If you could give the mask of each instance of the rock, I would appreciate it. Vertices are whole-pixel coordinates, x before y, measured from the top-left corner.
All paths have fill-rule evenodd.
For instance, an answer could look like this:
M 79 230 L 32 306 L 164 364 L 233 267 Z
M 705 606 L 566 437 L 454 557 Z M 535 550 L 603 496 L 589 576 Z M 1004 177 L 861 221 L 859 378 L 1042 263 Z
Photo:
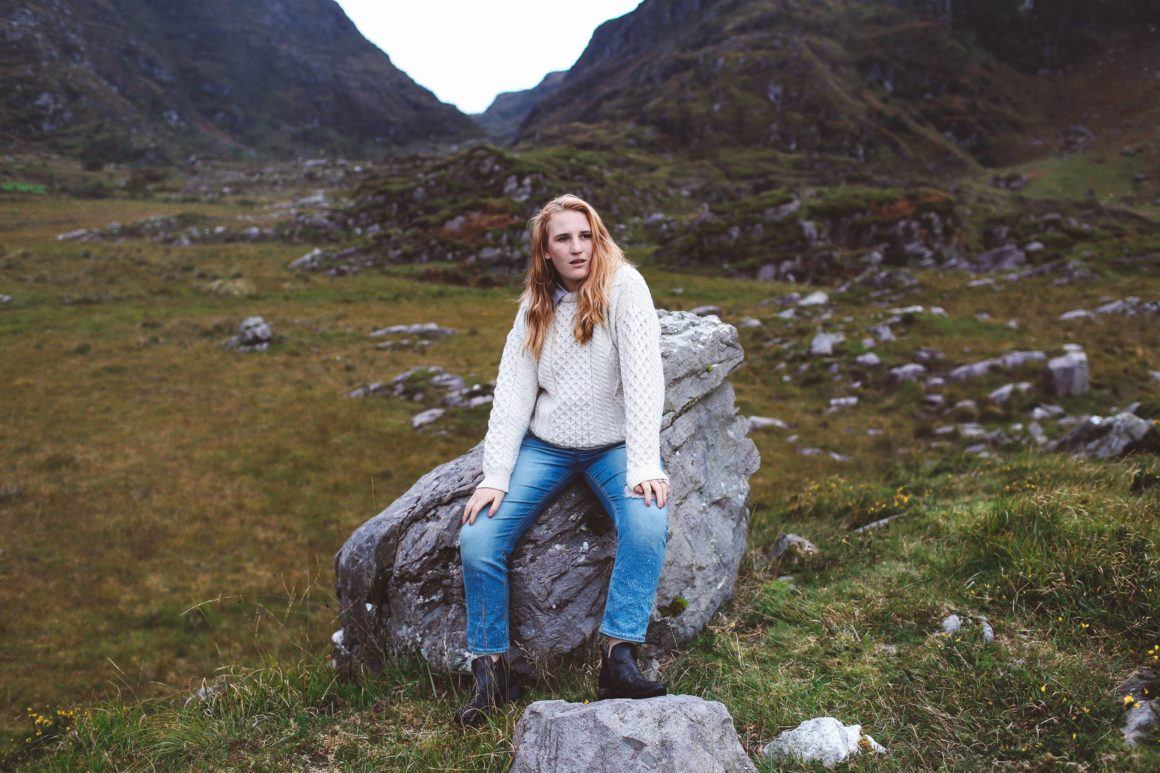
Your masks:
M 952 614 L 947 616 L 942 620 L 941 625 L 943 633 L 950 635 L 952 635 L 960 631 L 963 625 L 961 618 L 956 614 Z
M 813 555 L 818 552 L 816 546 L 806 538 L 790 533 L 782 533 L 775 541 L 769 550 L 765 560 L 770 561 L 780 560 L 786 555 L 801 557 Z
M 1122 729 L 1125 744 L 1131 746 L 1153 740 L 1160 729 L 1160 717 L 1154 707 L 1154 699 L 1160 692 L 1160 673 L 1151 668 L 1140 668 L 1114 689 L 1113 695 L 1125 713 L 1125 723 Z
M 970 259 L 966 264 L 969 270 L 979 272 L 1007 270 L 1025 265 L 1026 259 L 1024 252 L 1014 245 L 1006 244 L 977 255 Z
M 6 304 L 12 302 L 12 296 L 7 294 L 0 294 L 0 303 L 4 303 Z
M 772 426 L 781 429 L 788 429 L 789 425 L 785 422 L 777 418 L 757 416 L 748 416 L 750 430 L 760 429 Z
M 1015 392 L 1026 393 L 1030 390 L 1032 386 L 1030 382 L 1020 382 L 1018 383 L 1009 383 L 993 391 L 988 395 L 988 399 L 992 402 L 999 404 L 1005 404 Z
M 609 773 L 625 771 L 757 771 L 740 742 L 731 717 L 723 704 L 688 695 L 667 695 L 642 700 L 616 699 L 574 704 L 563 700 L 537 701 L 527 707 L 514 729 L 511 773 L 570 773 L 574 771 L 603 771 Z
M 1048 442 L 1048 438 L 1041 426 L 1037 422 L 1033 421 L 1028 423 L 1027 428 L 1028 433 L 1037 445 L 1042 446 Z
M 432 408 L 415 415 L 410 419 L 414 430 L 433 423 L 441 417 L 446 411 L 441 408 Z
M 927 371 L 924 365 L 915 363 L 911 363 L 891 368 L 889 372 L 889 381 L 893 384 L 897 384 L 908 381 L 914 381 Z
M 751 317 L 745 317 L 740 322 L 740 327 L 745 328 L 750 328 L 755 329 L 764 327 L 764 323 L 759 319 Z
M 1008 369 L 1018 368 L 1030 363 L 1045 361 L 1047 358 L 1045 352 L 1034 350 L 1029 351 L 1013 350 L 1002 355 L 999 359 L 1000 364 L 1004 367 Z
M 899 516 L 895 515 L 879 519 L 863 525 L 852 530 L 852 533 L 861 534 L 884 527 Z
M 835 408 L 850 407 L 857 405 L 858 401 L 858 396 L 846 396 L 842 397 L 831 398 L 829 402 L 831 407 Z
M 454 329 L 443 327 L 434 322 L 427 323 L 403 324 L 378 329 L 370 333 L 369 337 L 381 337 L 386 335 L 403 334 L 423 336 L 444 336 L 454 334 Z
M 749 478 L 760 466 L 756 447 L 746 436 L 750 422 L 738 413 L 728 375 L 744 358 L 735 327 L 685 312 L 659 311 L 666 389 L 660 448 L 672 481 L 669 538 L 647 641 L 668 647 L 692 638 L 732 593 L 747 538 Z M 344 639 L 343 651 L 335 650 L 335 661 L 343 670 L 362 662 L 375 672 L 396 653 L 417 652 L 439 671 L 466 671 L 470 664 L 466 647 L 462 573 L 458 555 L 459 513 L 481 479 L 482 441 L 468 452 L 429 471 L 396 501 L 356 530 L 335 557 L 336 593 Z M 510 555 L 512 666 L 526 675 L 548 660 L 575 652 L 594 637 L 602 612 L 615 549 L 615 530 L 597 497 L 579 480 L 550 502 Z
M 982 642 L 986 644 L 994 643 L 995 638 L 994 630 L 986 618 L 980 618 L 981 636 Z
M 891 329 L 888 324 L 880 324 L 871 329 L 872 334 L 880 341 L 885 342 L 896 340 Z
M 873 352 L 867 352 L 857 357 L 856 362 L 861 365 L 869 367 L 877 366 L 881 364 L 881 361 L 877 354 Z
M 224 346 L 229 349 L 240 352 L 262 351 L 268 348 L 270 344 L 274 342 L 275 337 L 271 327 L 261 316 L 252 316 L 243 320 L 240 326 L 239 334 L 226 341 Z
M 828 768 L 864 751 L 885 754 L 886 750 L 869 736 L 862 733 L 860 725 L 845 725 L 834 717 L 819 717 L 802 722 L 797 728 L 784 732 L 764 747 L 763 754 L 776 760 L 790 762 L 819 763 Z
M 717 315 L 719 318 L 722 312 L 720 307 L 713 305 L 702 305 L 692 308 L 690 312 L 699 316 Z
M 798 301 L 796 305 L 804 307 L 817 306 L 828 304 L 829 299 L 828 293 L 819 290 L 811 293 Z
M 1050 360 L 1042 372 L 1045 392 L 1056 397 L 1065 397 L 1074 396 L 1086 393 L 1089 388 L 1089 369 L 1086 354 L 1072 351 Z
M 840 333 L 832 333 L 818 332 L 811 342 L 811 354 L 818 356 L 827 356 L 832 355 L 834 346 L 845 341 L 844 335 Z
M 1110 418 L 1092 416 L 1058 440 L 1048 444 L 1046 448 L 1053 451 L 1070 451 L 1079 456 L 1104 459 L 1122 456 L 1133 452 L 1160 453 L 1160 432 L 1154 423 L 1128 412 L 1122 412 Z
M 1059 417 L 1064 414 L 1064 409 L 1059 406 L 1051 404 L 1039 405 L 1032 409 L 1029 416 L 1036 421 Z

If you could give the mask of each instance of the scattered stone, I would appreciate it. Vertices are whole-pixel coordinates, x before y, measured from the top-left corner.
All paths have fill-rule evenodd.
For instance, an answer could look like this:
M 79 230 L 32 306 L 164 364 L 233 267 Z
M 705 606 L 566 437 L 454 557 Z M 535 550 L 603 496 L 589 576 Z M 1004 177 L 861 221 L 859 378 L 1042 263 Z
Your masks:
M 999 404 L 1004 404 L 1009 401 L 1014 392 L 1027 393 L 1032 387 L 1031 382 L 1019 382 L 1017 383 L 1009 383 L 993 391 L 988 395 L 988 399 L 992 402 Z
M 1154 700 L 1160 693 L 1160 674 L 1154 669 L 1145 667 L 1136 671 L 1115 689 L 1113 695 L 1125 713 L 1125 723 L 1122 729 L 1125 744 L 1131 746 L 1153 740 L 1160 729 L 1160 715 L 1153 706 Z
M 1029 416 L 1034 420 L 1038 421 L 1063 416 L 1065 412 L 1063 408 L 1059 406 L 1051 404 L 1041 404 L 1032 409 Z
M 951 614 L 942 619 L 941 626 L 944 633 L 950 635 L 957 633 L 962 629 L 963 625 L 962 619 L 956 614 Z
M 441 408 L 431 408 L 413 416 L 411 422 L 414 430 L 433 423 L 441 417 L 445 413 L 445 409 Z
M 1128 412 L 1123 412 L 1109 418 L 1094 416 L 1088 417 L 1087 421 L 1077 426 L 1062 438 L 1046 446 L 1049 451 L 1070 451 L 1079 456 L 1102 459 L 1117 457 L 1136 452 L 1147 453 L 1160 453 L 1160 432 L 1154 423 Z
M 796 315 L 795 309 L 791 307 L 777 313 L 776 316 L 780 319 L 787 320 L 794 319 Z
M 690 310 L 690 312 L 698 316 L 705 317 L 713 315 L 720 317 L 722 311 L 719 306 L 711 305 L 700 305 L 702 306 L 697 306 Z
M 885 526 L 898 517 L 898 515 L 894 515 L 879 519 L 856 528 L 852 530 L 852 533 L 858 534 L 862 534 Z
M 13 296 L 6 294 L 0 294 L 0 303 L 9 303 L 13 300 Z
M 804 307 L 826 305 L 829 300 L 828 294 L 823 291 L 819 290 L 811 293 L 798 301 L 796 305 Z
M 1028 433 L 1037 445 L 1042 446 L 1048 442 L 1048 438 L 1041 426 L 1037 422 L 1033 421 L 1028 423 L 1027 428 Z
M 532 702 L 524 711 L 512 734 L 513 758 L 510 773 L 546 773 L 550 771 L 597 771 L 608 773 L 627 771 L 757 771 L 740 742 L 729 713 L 722 703 L 688 695 L 666 695 L 642 700 L 613 699 L 581 704 L 558 700 Z
M 829 402 L 830 406 L 834 408 L 851 407 L 857 405 L 858 401 L 858 396 L 845 396 L 841 397 L 831 398 Z
M 324 254 L 322 249 L 316 247 L 298 258 L 287 264 L 287 268 L 292 269 L 315 268 L 322 259 Z
M 744 328 L 760 328 L 764 327 L 764 323 L 759 319 L 751 317 L 745 317 L 739 322 L 739 327 Z
M 1089 369 L 1086 354 L 1081 351 L 1071 351 L 1061 356 L 1051 359 L 1043 370 L 1043 379 L 1045 392 L 1056 397 L 1065 397 L 1074 396 L 1086 393 L 1089 388 Z
M 871 329 L 872 334 L 880 341 L 885 342 L 896 340 L 890 327 L 888 324 L 880 324 Z
M 881 364 L 881 359 L 873 352 L 867 352 L 857 357 L 856 362 L 861 365 L 869 367 L 877 366 Z
M 818 356 L 827 356 L 832 355 L 834 346 L 842 343 L 845 339 L 844 335 L 840 333 L 832 333 L 818 332 L 811 342 L 811 354 Z
M 198 689 L 188 696 L 185 700 L 183 705 L 187 707 L 210 700 L 223 693 L 229 688 L 230 683 L 227 675 L 220 675 L 210 680 L 202 679 L 201 684 Z
M 369 337 L 380 337 L 388 335 L 403 334 L 422 336 L 436 336 L 440 337 L 453 334 L 456 330 L 444 327 L 432 322 L 427 323 L 403 324 L 378 329 L 370 333 Z
M 898 384 L 908 381 L 915 381 L 923 374 L 927 372 L 926 367 L 920 364 L 915 363 L 911 363 L 891 368 L 889 372 L 889 379 L 891 383 Z
M 763 748 L 763 754 L 776 760 L 790 762 L 819 763 L 829 768 L 865 751 L 885 754 L 887 750 L 869 736 L 862 733 L 860 725 L 845 725 L 834 717 L 819 717 L 802 722 L 797 728 L 784 732 Z
M 944 407 L 946 400 L 943 394 L 932 393 L 924 395 L 923 402 L 926 407 L 933 409 L 938 409 Z
M 816 546 L 806 538 L 790 533 L 782 533 L 774 542 L 764 557 L 759 560 L 759 566 L 771 561 L 780 561 L 784 556 L 801 557 L 814 555 L 818 552 Z
M 757 416 L 749 416 L 748 418 L 750 429 L 754 430 L 772 426 L 782 430 L 789 429 L 789 425 L 785 422 L 777 418 Z
M 1026 264 L 1026 257 L 1023 251 L 1013 244 L 1006 244 L 977 255 L 965 262 L 964 267 L 973 272 L 986 272 L 1015 269 Z
M 225 348 L 240 352 L 265 351 L 275 340 L 275 336 L 270 325 L 260 316 L 253 316 L 245 318 L 240 326 L 239 333 L 224 343 Z
M 993 628 L 985 617 L 980 617 L 981 637 L 984 644 L 989 644 L 995 642 L 995 634 Z

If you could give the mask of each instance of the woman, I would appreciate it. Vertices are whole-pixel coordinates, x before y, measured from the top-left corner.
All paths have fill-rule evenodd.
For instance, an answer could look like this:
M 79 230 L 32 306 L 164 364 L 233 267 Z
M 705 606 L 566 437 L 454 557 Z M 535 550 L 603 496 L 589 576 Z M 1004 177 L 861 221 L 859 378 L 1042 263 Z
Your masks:
M 467 611 L 467 641 L 475 683 L 473 694 L 454 716 L 460 724 L 478 724 L 488 712 L 520 694 L 504 655 L 509 646 L 507 558 L 550 499 L 578 477 L 583 477 L 607 510 L 617 529 L 617 550 L 600 631 L 607 639 L 602 646 L 598 698 L 643 698 L 666 694 L 665 684 L 643 678 L 635 661 L 637 645 L 643 641 L 654 601 L 668 535 L 669 480 L 658 451 L 664 395 L 659 323 L 648 287 L 638 270 L 628 263 L 595 210 L 583 200 L 569 193 L 547 203 L 529 223 L 532 257 L 518 311 L 503 351 L 484 448 L 483 478 L 462 512 L 460 538 Z

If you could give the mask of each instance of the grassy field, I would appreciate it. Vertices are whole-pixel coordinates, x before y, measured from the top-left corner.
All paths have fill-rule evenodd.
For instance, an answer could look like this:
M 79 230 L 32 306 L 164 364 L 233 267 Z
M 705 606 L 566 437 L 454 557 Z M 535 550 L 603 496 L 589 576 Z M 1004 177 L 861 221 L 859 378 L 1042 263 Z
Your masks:
M 10 763 L 48 769 L 177 767 L 503 769 L 509 762 L 511 732 L 526 699 L 483 730 L 464 733 L 446 723 L 467 686 L 409 659 L 377 678 L 337 683 L 325 659 L 335 619 L 330 558 L 354 528 L 389 504 L 426 470 L 473 447 L 484 437 L 488 408 L 451 412 L 425 432 L 411 430 L 409 417 L 425 407 L 395 398 L 345 399 L 346 392 L 421 364 L 439 365 L 472 381 L 493 381 L 518 288 L 482 289 L 414 282 L 406 269 L 344 277 L 294 275 L 284 265 L 304 252 L 304 245 L 264 243 L 170 247 L 148 242 L 58 242 L 60 232 L 182 211 L 229 217 L 246 206 L 71 197 L 0 192 L 0 291 L 13 297 L 0 307 L 0 642 L 0 721 Z M 988 459 L 962 453 L 962 444 L 931 439 L 933 427 L 953 421 L 920 410 L 921 390 L 890 388 L 881 374 L 855 365 L 865 331 L 888 313 L 862 290 L 834 297 L 828 321 L 805 313 L 784 321 L 766 301 L 802 287 L 671 273 L 641 257 L 658 308 L 721 305 L 726 322 L 757 316 L 766 328 L 740 330 L 747 361 L 732 377 L 743 413 L 780 417 L 792 428 L 754 432 L 763 463 L 752 482 L 750 550 L 733 600 L 689 646 L 662 664 L 670 689 L 725 702 L 749 751 L 805 719 L 827 713 L 858 724 L 891 751 L 874 766 L 977 768 L 986 765 L 1148 769 L 1160 764 L 1160 748 L 1125 751 L 1119 736 L 1124 704 L 1111 688 L 1154 657 L 1160 642 L 1160 466 L 1154 456 L 1095 463 L 1011 448 Z M 1070 414 L 1099 413 L 1142 400 L 1141 414 L 1160 418 L 1160 339 L 1154 318 L 1111 316 L 1065 325 L 1058 314 L 1130 295 L 1154 301 L 1160 293 L 1156 269 L 1107 266 L 1097 281 L 1053 287 L 1050 276 L 967 289 L 965 275 L 915 271 L 920 284 L 890 301 L 942 306 L 948 316 L 917 314 L 894 327 L 898 340 L 874 347 L 887 367 L 911 361 L 918 346 L 931 347 L 957 364 L 1030 347 L 1058 355 L 1064 342 L 1081 343 L 1092 361 L 1092 392 L 1059 402 Z M 948 403 L 973 397 L 989 427 L 1023 420 L 1032 402 L 987 406 L 986 393 L 1006 381 L 1038 377 L 1035 368 L 947 389 Z M 457 330 L 425 350 L 378 350 L 368 332 L 386 325 L 429 321 Z M 527 699 L 593 697 L 595 654 L 586 667 L 562 668 Z M 220 346 L 253 313 L 263 315 L 283 339 L 267 352 L 237 354 Z M 812 558 L 770 567 L 753 559 L 785 531 L 806 535 L 820 547 Z M 973 627 L 957 638 L 934 634 L 947 613 L 988 616 L 998 639 L 983 647 Z M 848 345 L 828 361 L 808 356 L 809 340 L 818 329 L 845 331 Z M 1139 254 L 1158 246 L 1134 234 L 1101 236 L 1099 254 Z M 229 686 L 209 701 L 184 706 L 185 695 L 221 673 Z M 859 536 L 850 529 L 886 515 L 899 515 L 888 527 Z M 858 406 L 825 413 L 830 397 L 858 394 Z M 799 454 L 802 445 L 841 452 L 849 461 Z

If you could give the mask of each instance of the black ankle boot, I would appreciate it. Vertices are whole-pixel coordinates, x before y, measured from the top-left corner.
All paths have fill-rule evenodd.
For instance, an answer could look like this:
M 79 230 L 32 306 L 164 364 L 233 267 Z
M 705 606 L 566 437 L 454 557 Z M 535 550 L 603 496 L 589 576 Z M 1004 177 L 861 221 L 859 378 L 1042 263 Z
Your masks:
M 472 671 L 475 681 L 473 695 L 455 712 L 454 719 L 456 723 L 467 726 L 481 724 L 487 715 L 502 705 L 519 697 L 522 691 L 510 670 L 506 658 L 502 656 L 494 662 L 490 655 L 483 655 L 472 659 Z
M 664 683 L 646 679 L 640 672 L 635 661 L 637 645 L 631 642 L 621 642 L 612 647 L 610 656 L 602 646 L 601 668 L 598 683 L 597 700 L 620 698 L 630 698 L 635 699 L 661 696 L 667 694 L 667 689 Z

